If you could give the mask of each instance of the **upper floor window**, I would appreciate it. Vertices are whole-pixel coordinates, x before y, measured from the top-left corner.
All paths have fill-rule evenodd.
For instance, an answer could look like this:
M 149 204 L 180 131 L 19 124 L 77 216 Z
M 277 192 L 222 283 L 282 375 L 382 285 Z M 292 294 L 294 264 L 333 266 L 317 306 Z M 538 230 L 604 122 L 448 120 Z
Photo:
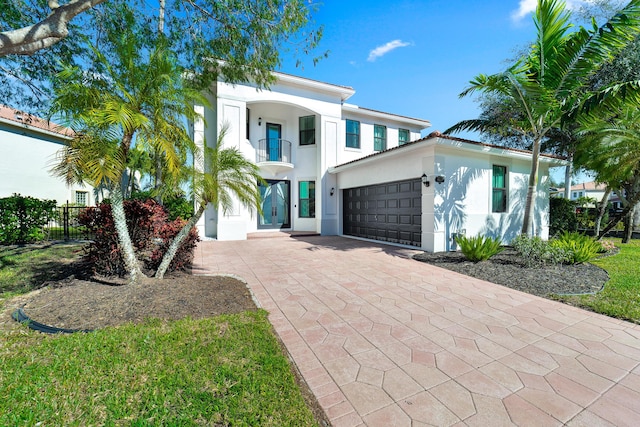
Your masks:
M 507 212 L 507 167 L 503 166 L 493 165 L 492 184 L 492 212 L 499 213 Z
M 299 181 L 299 207 L 300 205 L 299 214 L 299 218 L 315 218 L 315 181 Z
M 386 135 L 386 127 L 381 125 L 374 125 L 374 151 L 382 151 L 386 149 L 387 138 Z
M 315 115 L 299 117 L 299 145 L 311 145 L 315 144 Z
M 360 148 L 360 123 L 361 122 L 347 119 L 346 122 L 346 147 L 353 148 Z
M 84 191 L 77 191 L 75 192 L 76 200 L 76 204 L 80 206 L 87 206 L 88 200 L 88 192 Z
M 399 145 L 402 145 L 407 143 L 410 142 L 410 131 L 407 129 L 399 129 L 398 132 L 398 141 Z

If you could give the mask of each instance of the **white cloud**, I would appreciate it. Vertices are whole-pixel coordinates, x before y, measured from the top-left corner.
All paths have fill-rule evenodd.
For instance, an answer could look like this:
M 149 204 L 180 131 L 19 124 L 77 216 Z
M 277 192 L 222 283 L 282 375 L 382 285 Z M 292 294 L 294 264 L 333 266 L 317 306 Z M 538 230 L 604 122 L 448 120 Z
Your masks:
M 398 39 L 389 42 L 383 45 L 379 46 L 374 49 L 370 51 L 367 61 L 374 62 L 378 58 L 383 56 L 391 51 L 401 47 L 409 46 L 410 43 L 402 41 Z
M 518 22 L 524 18 L 528 16 L 536 10 L 538 0 L 520 0 L 518 9 L 512 12 L 511 16 L 513 21 Z M 565 0 L 567 8 L 571 10 L 576 10 L 586 3 L 593 3 L 594 0 Z
M 517 22 L 523 19 L 524 17 L 529 16 L 530 13 L 534 12 L 537 6 L 537 0 L 520 0 L 519 6 L 518 10 L 513 11 L 511 15 L 512 19 Z

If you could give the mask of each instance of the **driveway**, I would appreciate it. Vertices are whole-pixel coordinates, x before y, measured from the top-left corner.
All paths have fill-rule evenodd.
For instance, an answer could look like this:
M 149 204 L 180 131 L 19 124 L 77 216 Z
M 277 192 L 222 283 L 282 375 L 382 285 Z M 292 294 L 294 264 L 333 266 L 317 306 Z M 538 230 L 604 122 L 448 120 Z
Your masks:
M 333 236 L 267 238 L 230 242 L 201 242 L 196 250 L 195 274 L 232 273 L 246 280 L 260 305 L 271 313 L 269 318 L 303 376 L 334 426 L 442 426 L 457 425 L 608 426 L 639 425 L 640 413 L 640 326 L 596 314 L 411 260 L 410 256 L 417 251 Z

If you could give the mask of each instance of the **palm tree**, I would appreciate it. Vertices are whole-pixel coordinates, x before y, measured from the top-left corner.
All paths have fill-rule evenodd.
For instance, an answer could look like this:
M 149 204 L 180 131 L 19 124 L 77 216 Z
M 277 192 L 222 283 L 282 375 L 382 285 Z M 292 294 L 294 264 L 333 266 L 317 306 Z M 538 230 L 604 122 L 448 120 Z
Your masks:
M 461 93 L 461 97 L 480 92 L 508 100 L 509 104 L 520 111 L 521 120 L 504 124 L 532 141 L 532 160 L 522 230 L 523 235 L 532 233 L 531 222 L 534 211 L 534 196 L 538 180 L 539 157 L 542 145 L 552 129 L 562 129 L 565 123 L 575 122 L 578 116 L 597 108 L 622 103 L 627 99 L 638 96 L 640 86 L 633 82 L 618 83 L 593 92 L 587 91 L 588 78 L 607 60 L 622 50 L 640 31 L 640 0 L 633 0 L 605 24 L 599 28 L 595 26 L 591 29 L 580 28 L 573 31 L 569 12 L 562 0 L 538 0 L 534 21 L 537 31 L 536 38 L 527 55 L 503 72 L 491 75 L 478 75 L 470 82 L 470 86 Z M 482 120 L 467 120 L 458 123 L 445 132 L 449 133 L 466 130 L 483 131 L 487 124 Z
M 190 89 L 185 82 L 183 71 L 178 65 L 174 54 L 169 51 L 161 37 L 150 52 L 143 49 L 144 44 L 133 29 L 110 39 L 112 52 L 108 58 L 96 48 L 92 49 L 94 65 L 101 73 L 85 74 L 77 67 L 66 66 L 59 76 L 59 82 L 55 88 L 52 113 L 62 117 L 77 135 L 63 151 L 56 172 L 68 180 L 86 180 L 96 186 L 102 184 L 107 186 L 112 205 L 112 210 L 120 248 L 122 252 L 130 283 L 136 283 L 143 274 L 138 263 L 126 224 L 123 202 L 123 179 L 127 165 L 131 159 L 131 151 L 134 144 L 144 150 L 164 152 L 166 166 L 171 171 L 178 171 L 182 166 L 183 157 L 179 153 L 193 144 L 184 125 L 185 118 L 193 120 L 197 116 L 192 106 L 194 102 L 208 104 L 200 92 Z
M 233 203 L 237 198 L 245 207 L 255 207 L 260 214 L 260 195 L 257 183 L 264 182 L 259 173 L 259 168 L 253 163 L 244 157 L 237 148 L 223 148 L 222 142 L 226 131 L 224 127 L 218 136 L 216 146 L 212 148 L 205 146 L 201 156 L 195 156 L 194 165 L 193 192 L 196 198 L 198 207 L 194 214 L 172 241 L 156 272 L 155 277 L 162 279 L 181 244 L 201 217 L 209 203 L 218 208 L 222 208 L 225 214 L 233 207 Z
M 610 219 L 608 224 L 601 230 L 597 230 L 599 239 L 614 227 L 621 219 L 625 218 L 625 243 L 630 238 L 632 227 L 632 219 L 633 213 L 640 200 L 640 113 L 637 107 L 629 107 L 606 118 L 589 116 L 582 119 L 582 127 L 583 137 L 576 150 L 576 162 L 596 173 L 596 180 L 607 185 L 607 190 L 615 190 L 623 203 L 623 209 Z M 600 207 L 603 212 L 607 203 L 603 203 Z

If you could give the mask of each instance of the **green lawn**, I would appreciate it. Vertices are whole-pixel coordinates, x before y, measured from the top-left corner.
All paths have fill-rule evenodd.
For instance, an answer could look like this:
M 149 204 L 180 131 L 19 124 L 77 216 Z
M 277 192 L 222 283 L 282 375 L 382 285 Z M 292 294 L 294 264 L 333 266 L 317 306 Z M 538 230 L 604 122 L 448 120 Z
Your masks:
M 140 325 L 129 324 L 88 333 L 50 336 L 19 327 L 0 331 L 0 426 L 82 426 L 86 425 L 169 426 L 223 425 L 228 426 L 318 426 L 317 422 L 302 396 L 288 363 L 273 332 L 264 310 L 199 320 L 187 319 L 171 322 L 150 319 Z M 79 246 L 56 245 L 43 248 L 17 247 L 0 249 L 0 303 L 10 295 L 30 290 L 46 270 L 55 268 L 56 260 L 77 256 Z
M 592 261 L 592 263 L 606 270 L 610 274 L 610 279 L 605 285 L 604 289 L 596 295 L 563 297 L 558 297 L 558 300 L 569 303 L 613 317 L 640 323 L 640 241 L 634 240 L 627 244 L 621 244 L 618 238 L 615 245 L 621 249 L 618 254 Z
M 28 292 L 48 280 L 55 280 L 63 265 L 77 258 L 82 251 L 82 246 L 75 244 L 62 244 L 44 243 L 36 245 L 24 245 L 0 246 L 0 298 L 4 293 L 4 296 Z

